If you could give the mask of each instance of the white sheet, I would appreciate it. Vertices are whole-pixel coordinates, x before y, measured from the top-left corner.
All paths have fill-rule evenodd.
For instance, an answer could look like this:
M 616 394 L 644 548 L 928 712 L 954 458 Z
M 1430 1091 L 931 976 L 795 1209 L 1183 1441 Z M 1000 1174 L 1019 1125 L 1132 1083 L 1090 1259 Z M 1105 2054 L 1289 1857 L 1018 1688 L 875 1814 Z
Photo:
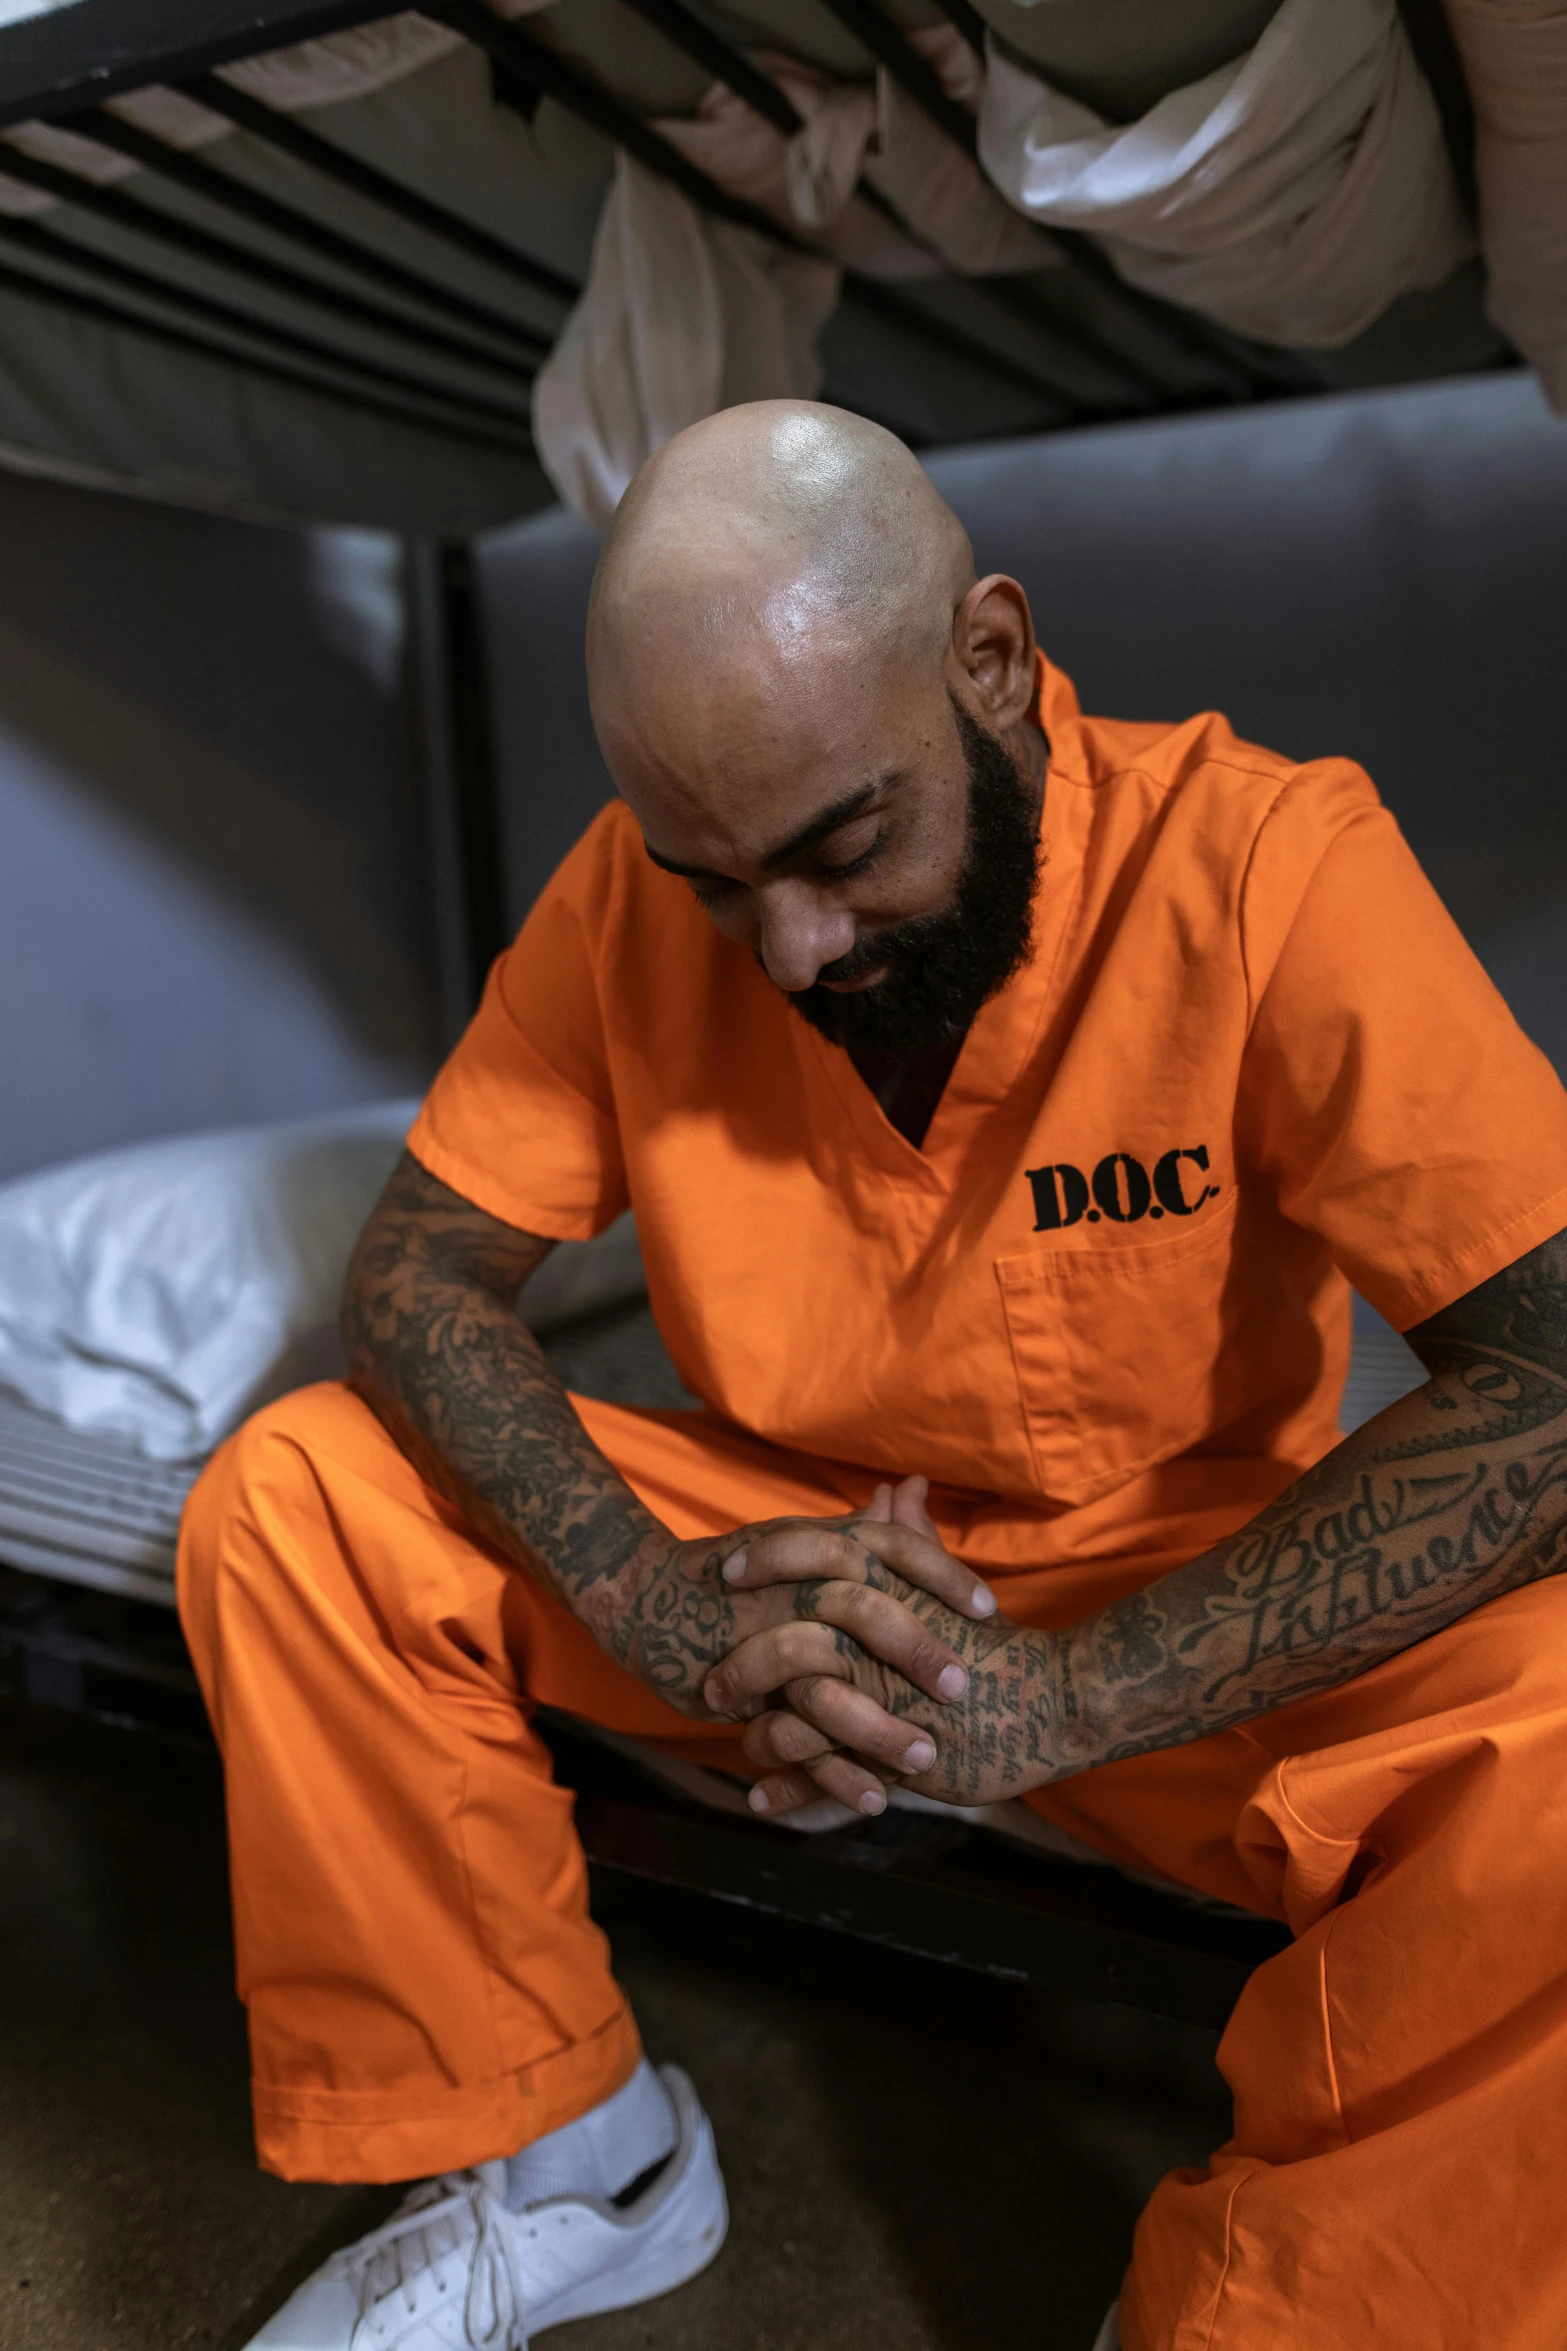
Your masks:
M 1332 348 L 1354 339 L 1401 293 L 1444 281 L 1473 249 L 1429 87 L 1416 65 L 1392 0 L 1285 0 L 1258 43 L 1239 60 L 1171 94 L 1135 123 L 1115 125 L 993 52 L 980 119 L 980 156 L 995 183 L 1032 218 L 1094 236 L 1128 281 L 1266 342 Z
M 839 84 L 822 72 L 775 53 L 758 52 L 755 59 L 801 115 L 804 127 L 788 138 L 721 84 L 709 89 L 695 118 L 661 120 L 656 127 L 666 139 L 732 194 L 742 195 L 849 266 L 886 278 L 934 276 L 945 266 L 969 274 L 1013 273 L 1051 265 L 1057 257 L 1051 240 L 1017 214 L 985 176 L 884 70 L 871 83 Z M 950 25 L 911 33 L 911 41 L 935 70 L 948 96 L 966 107 L 976 104 L 984 83 L 974 53 Z M 855 192 L 861 179 L 890 202 L 912 235 Z

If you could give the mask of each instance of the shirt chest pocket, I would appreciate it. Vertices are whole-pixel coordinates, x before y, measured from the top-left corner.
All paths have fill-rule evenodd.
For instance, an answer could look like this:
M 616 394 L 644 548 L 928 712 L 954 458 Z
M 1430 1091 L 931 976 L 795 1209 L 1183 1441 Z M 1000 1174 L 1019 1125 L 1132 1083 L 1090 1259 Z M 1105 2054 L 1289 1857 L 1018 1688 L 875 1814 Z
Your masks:
M 1235 1217 L 1234 1194 L 1196 1228 L 1154 1243 L 1110 1248 L 1055 1248 L 998 1260 L 995 1265 L 1036 1479 L 1045 1496 L 1067 1504 L 1094 1501 L 1145 1468 L 1184 1449 L 1239 1410 L 1244 1373 L 1226 1339 L 1235 1308 L 1230 1294 Z

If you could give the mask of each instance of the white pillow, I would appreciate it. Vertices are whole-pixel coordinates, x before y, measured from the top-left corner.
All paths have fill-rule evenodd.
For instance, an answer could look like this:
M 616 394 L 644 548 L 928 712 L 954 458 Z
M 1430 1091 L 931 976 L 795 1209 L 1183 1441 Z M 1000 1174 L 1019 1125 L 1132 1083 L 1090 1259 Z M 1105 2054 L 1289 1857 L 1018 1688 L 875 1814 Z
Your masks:
M 159 1460 L 202 1457 L 259 1405 L 295 1386 L 341 1373 L 338 1298 L 352 1246 L 402 1147 L 418 1101 L 397 1100 L 305 1120 L 165 1140 L 84 1159 L 0 1185 L 0 1386 L 74 1428 L 126 1436 Z

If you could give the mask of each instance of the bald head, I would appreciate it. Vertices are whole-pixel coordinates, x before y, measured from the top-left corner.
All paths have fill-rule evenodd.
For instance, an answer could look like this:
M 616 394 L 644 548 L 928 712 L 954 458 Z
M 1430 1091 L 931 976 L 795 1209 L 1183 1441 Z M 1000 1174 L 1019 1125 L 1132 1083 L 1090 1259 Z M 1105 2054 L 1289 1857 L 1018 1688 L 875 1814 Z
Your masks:
M 887 431 L 829 406 L 769 401 L 727 410 L 679 434 L 641 469 L 619 507 L 599 561 L 588 618 L 588 675 L 594 722 L 612 777 L 640 823 L 650 857 L 690 881 L 722 930 L 751 947 L 775 982 L 798 998 L 852 956 L 867 934 L 949 912 L 970 850 L 972 758 L 991 736 L 1004 791 L 1039 766 L 1025 737 L 1035 695 L 1033 637 L 1025 597 L 1012 580 L 976 581 L 966 534 L 908 450 Z
M 620 503 L 600 558 L 589 611 L 588 662 L 595 708 L 629 686 L 646 663 L 701 659 L 714 644 L 744 638 L 749 659 L 818 664 L 846 652 L 856 659 L 939 660 L 951 634 L 952 616 L 975 575 L 967 536 L 908 449 L 885 429 L 838 409 L 804 402 L 770 401 L 725 410 L 679 434 L 643 466 Z

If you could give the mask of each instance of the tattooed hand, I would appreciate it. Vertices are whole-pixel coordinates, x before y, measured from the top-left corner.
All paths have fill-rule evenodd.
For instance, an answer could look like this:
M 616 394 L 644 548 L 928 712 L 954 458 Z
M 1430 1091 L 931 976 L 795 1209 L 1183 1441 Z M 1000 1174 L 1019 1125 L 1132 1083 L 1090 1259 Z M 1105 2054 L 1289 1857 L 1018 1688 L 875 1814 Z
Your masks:
M 868 1513 L 823 1520 L 781 1518 L 744 1527 L 722 1536 L 654 1546 L 631 1571 L 581 1595 L 575 1611 L 609 1654 L 681 1711 L 710 1720 L 709 1678 L 729 1655 L 770 1631 L 811 1630 L 845 1656 L 865 1653 L 938 1711 L 966 1687 L 967 1671 L 943 1632 L 906 1604 L 917 1585 L 886 1576 L 870 1543 L 880 1535 L 869 1520 L 886 1508 L 884 1487 Z M 925 1597 L 956 1625 L 995 1610 L 989 1590 L 940 1547 L 918 1564 Z M 905 1729 L 899 1754 L 911 1746 Z
M 343 1329 L 352 1383 L 426 1478 L 502 1551 L 544 1579 L 610 1654 L 682 1711 L 708 1718 L 701 1683 L 727 1650 L 768 1625 L 812 1619 L 865 1639 L 922 1690 L 933 1694 L 957 1661 L 949 1647 L 888 1592 L 871 1588 L 858 1523 L 891 1512 L 891 1488 L 879 1495 L 870 1512 L 832 1522 L 780 1521 L 697 1542 L 681 1542 L 645 1507 L 590 1438 L 515 1308 L 518 1289 L 554 1244 L 492 1218 L 404 1155 L 361 1238 L 345 1289 Z M 995 1602 L 973 1574 L 943 1553 L 928 1564 L 934 1590 L 955 1610 L 980 1615 Z M 773 1543 L 772 1565 L 725 1575 L 725 1565 L 763 1538 Z
M 871 1638 L 852 1641 L 822 1622 L 797 1622 L 768 1629 L 743 1642 L 707 1680 L 708 1701 L 717 1713 L 752 1717 L 743 1739 L 749 1759 L 769 1776 L 752 1792 L 753 1809 L 779 1815 L 812 1800 L 823 1790 L 867 1813 L 883 1809 L 885 1783 L 899 1782 L 946 1801 L 968 1805 L 990 1803 L 1080 1768 L 1085 1762 L 1061 1703 L 1058 1643 L 1050 1636 L 1026 1631 L 995 1615 L 967 1623 L 939 1595 L 936 1560 L 948 1558 L 922 1505 L 924 1480 L 908 1480 L 890 1498 L 889 1523 L 860 1523 L 871 1585 L 897 1600 L 961 1660 L 965 1680 L 939 1686 L 940 1706 Z M 782 1550 L 803 1557 L 811 1537 L 753 1540 L 745 1573 L 769 1573 Z M 782 1698 L 782 1706 L 755 1715 L 757 1703 Z

